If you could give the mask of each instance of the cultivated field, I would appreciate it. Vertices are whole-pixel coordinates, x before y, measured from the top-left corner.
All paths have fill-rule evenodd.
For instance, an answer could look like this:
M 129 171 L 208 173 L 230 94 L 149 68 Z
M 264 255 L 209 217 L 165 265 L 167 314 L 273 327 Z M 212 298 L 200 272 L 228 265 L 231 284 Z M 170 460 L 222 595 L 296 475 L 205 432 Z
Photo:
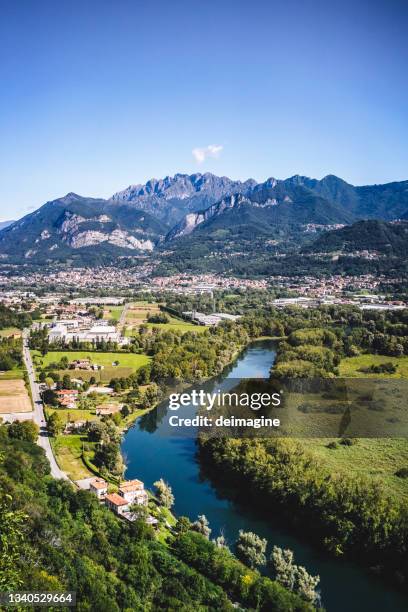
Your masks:
M 125 323 L 125 332 L 127 336 L 131 336 L 135 333 L 137 333 L 139 325 L 146 322 L 149 315 L 157 314 L 161 312 L 157 303 L 152 304 L 145 301 L 131 303 L 127 312 Z M 168 315 L 170 319 L 168 323 L 147 323 L 148 327 L 156 327 L 162 329 L 170 329 L 184 332 L 189 331 L 193 331 L 199 333 L 203 333 L 206 328 L 202 326 L 198 326 L 183 320 Z
M 0 414 L 31 412 L 32 410 L 32 404 L 23 380 L 17 380 L 0 380 Z
M 156 303 L 150 303 L 146 301 L 138 301 L 130 304 L 126 313 L 125 326 L 130 326 L 139 325 L 147 320 L 148 314 L 155 314 L 160 312 L 159 305 Z

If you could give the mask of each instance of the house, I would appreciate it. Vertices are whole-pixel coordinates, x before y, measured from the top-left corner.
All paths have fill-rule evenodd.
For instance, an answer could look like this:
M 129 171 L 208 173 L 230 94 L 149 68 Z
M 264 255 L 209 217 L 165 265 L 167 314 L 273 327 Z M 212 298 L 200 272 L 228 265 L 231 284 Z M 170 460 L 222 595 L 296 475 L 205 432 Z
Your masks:
M 122 515 L 130 510 L 130 502 L 125 499 L 121 496 L 115 493 L 105 495 L 105 502 L 107 507 L 115 513 L 119 515 Z
M 90 359 L 77 359 L 73 361 L 69 364 L 69 368 L 72 369 L 77 369 L 90 370 L 91 368 L 91 363 Z
M 98 498 L 98 499 L 103 500 L 107 494 L 108 487 L 107 483 L 104 479 L 97 477 L 90 481 L 89 488 L 91 492 L 95 494 Z
M 56 392 L 58 401 L 60 405 L 65 408 L 76 408 L 76 402 L 78 398 L 78 390 L 75 389 L 71 390 L 67 390 L 63 389 L 65 390 L 60 390 Z
M 122 409 L 123 405 L 124 404 L 117 404 L 111 403 L 113 404 L 106 403 L 108 404 L 101 404 L 96 406 L 96 415 L 100 416 L 114 414 L 118 412 Z
M 147 506 L 148 502 L 148 497 L 147 493 L 144 489 L 144 484 L 142 481 L 135 479 L 136 480 L 126 481 L 122 482 L 119 487 L 119 492 L 122 497 L 131 504 L 137 503 L 135 504 Z

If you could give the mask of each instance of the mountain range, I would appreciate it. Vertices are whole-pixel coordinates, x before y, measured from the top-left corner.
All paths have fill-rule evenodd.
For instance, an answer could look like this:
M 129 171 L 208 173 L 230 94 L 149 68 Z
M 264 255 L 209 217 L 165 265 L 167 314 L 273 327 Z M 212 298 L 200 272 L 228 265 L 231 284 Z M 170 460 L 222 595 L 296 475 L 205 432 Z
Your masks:
M 3 262 L 18 263 L 25 262 L 40 263 L 56 261 L 69 261 L 79 264 L 115 260 L 119 257 L 133 257 L 151 253 L 177 249 L 179 244 L 191 248 L 205 240 L 221 239 L 227 248 L 244 249 L 257 240 L 257 249 L 264 243 L 301 244 L 310 238 L 310 225 L 319 231 L 330 229 L 337 225 L 351 225 L 357 221 L 374 219 L 387 222 L 397 219 L 408 219 L 408 181 L 356 187 L 333 175 L 329 175 L 320 180 L 297 175 L 284 180 L 270 178 L 261 184 L 253 180 L 237 181 L 207 173 L 190 175 L 182 174 L 131 186 L 106 200 L 82 197 L 73 193 L 46 203 L 34 212 L 0 230 L 0 255 Z

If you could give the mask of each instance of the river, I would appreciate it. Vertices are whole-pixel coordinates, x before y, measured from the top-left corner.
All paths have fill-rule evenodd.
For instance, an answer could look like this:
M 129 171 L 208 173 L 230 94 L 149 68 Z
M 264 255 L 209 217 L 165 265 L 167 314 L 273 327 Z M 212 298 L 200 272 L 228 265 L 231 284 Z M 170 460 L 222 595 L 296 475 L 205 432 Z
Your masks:
M 306 541 L 276 520 L 264 517 L 244 504 L 235 500 L 203 476 L 197 459 L 195 439 L 189 438 L 177 438 L 168 435 L 169 429 L 165 416 L 168 410 L 167 403 L 162 403 L 159 407 L 141 419 L 127 432 L 122 445 L 122 451 L 127 463 L 126 478 L 138 478 L 144 481 L 147 488 L 152 488 L 153 483 L 161 477 L 171 485 L 175 498 L 174 512 L 178 515 L 183 515 L 195 520 L 199 514 L 206 514 L 212 530 L 211 538 L 216 537 L 222 531 L 231 546 L 236 539 L 239 529 L 250 530 L 267 539 L 269 552 L 273 544 L 292 549 L 295 554 L 295 562 L 304 565 L 310 573 L 321 575 L 320 589 L 323 603 L 328 612 L 360 612 L 364 610 L 371 612 L 382 612 L 387 609 L 397 612 L 407 609 L 407 600 L 378 579 L 367 574 L 365 570 L 350 563 L 334 559 L 315 549 Z M 231 366 L 217 380 L 206 383 L 206 390 L 227 389 L 229 379 L 268 377 L 275 358 L 274 344 L 270 341 L 260 341 L 249 346 Z M 183 408 L 183 416 L 189 416 L 194 409 Z

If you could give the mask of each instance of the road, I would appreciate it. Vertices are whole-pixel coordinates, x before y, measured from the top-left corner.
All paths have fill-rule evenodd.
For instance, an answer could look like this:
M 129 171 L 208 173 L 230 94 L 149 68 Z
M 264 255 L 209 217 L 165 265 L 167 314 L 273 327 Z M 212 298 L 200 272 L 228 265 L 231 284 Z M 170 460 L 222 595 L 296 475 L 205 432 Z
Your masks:
M 125 324 L 127 312 L 130 304 L 129 303 L 125 303 L 119 319 L 117 327 L 119 331 L 121 331 Z
M 67 476 L 59 467 L 55 459 L 52 448 L 50 443 L 49 434 L 47 430 L 43 403 L 40 394 L 39 387 L 35 379 L 35 372 L 30 353 L 28 343 L 28 330 L 24 330 L 23 335 L 23 356 L 29 380 L 34 407 L 33 415 L 33 419 L 40 429 L 40 433 L 37 442 L 44 450 L 49 461 L 51 470 L 51 475 L 55 478 L 69 480 Z

